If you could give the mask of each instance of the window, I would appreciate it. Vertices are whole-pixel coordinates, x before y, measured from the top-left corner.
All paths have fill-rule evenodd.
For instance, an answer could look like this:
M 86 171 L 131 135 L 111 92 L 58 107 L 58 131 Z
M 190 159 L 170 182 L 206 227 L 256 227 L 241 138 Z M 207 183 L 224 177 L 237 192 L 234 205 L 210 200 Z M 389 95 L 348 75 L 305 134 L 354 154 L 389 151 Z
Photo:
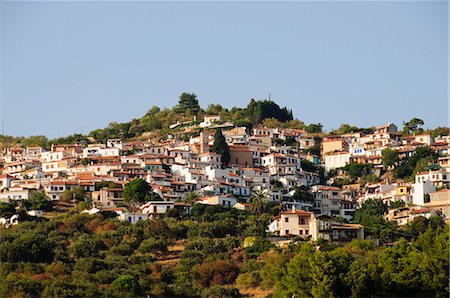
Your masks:
M 303 235 L 303 230 L 300 230 L 299 233 L 301 235 Z
M 289 232 L 289 230 L 285 230 L 285 234 L 288 235 L 289 235 L 290 230 Z
M 289 218 L 287 217 L 285 217 L 285 221 L 286 223 L 289 222 Z
M 305 235 L 309 235 L 309 230 L 305 230 Z
M 305 224 L 305 219 L 304 218 L 300 218 L 300 224 L 303 225 Z

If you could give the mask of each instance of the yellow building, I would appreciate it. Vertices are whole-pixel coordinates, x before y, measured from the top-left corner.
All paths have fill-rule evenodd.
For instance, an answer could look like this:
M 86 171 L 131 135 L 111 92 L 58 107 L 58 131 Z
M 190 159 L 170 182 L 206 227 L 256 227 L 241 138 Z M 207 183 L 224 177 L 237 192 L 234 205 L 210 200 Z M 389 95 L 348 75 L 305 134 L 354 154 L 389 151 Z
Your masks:
M 324 155 L 328 153 L 344 151 L 348 150 L 347 149 L 346 143 L 343 139 L 337 138 L 324 138 L 324 139 L 321 144 L 321 147 L 322 155 Z

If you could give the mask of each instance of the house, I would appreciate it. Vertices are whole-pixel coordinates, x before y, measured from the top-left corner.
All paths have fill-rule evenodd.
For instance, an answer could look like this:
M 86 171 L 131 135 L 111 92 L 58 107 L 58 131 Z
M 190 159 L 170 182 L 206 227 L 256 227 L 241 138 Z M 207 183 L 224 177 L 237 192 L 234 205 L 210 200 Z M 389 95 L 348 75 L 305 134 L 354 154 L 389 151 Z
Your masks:
M 13 187 L 6 188 L 1 190 L 0 193 L 0 201 L 5 202 L 12 200 L 20 200 L 29 199 L 31 195 L 31 193 L 29 189 L 17 186 L 13 186 Z
M 412 203 L 419 206 L 424 206 L 425 202 L 426 199 L 429 194 L 436 191 L 436 188 L 430 180 L 419 180 L 417 179 L 415 183 L 411 185 Z
M 127 212 L 118 216 L 118 219 L 121 221 L 126 221 L 130 223 L 130 224 L 134 224 L 140 221 L 144 221 L 148 219 L 148 215 L 144 213 L 138 212 Z
M 439 211 L 445 216 L 446 223 L 450 222 L 450 190 L 448 189 L 444 189 L 439 191 L 431 192 L 429 194 L 429 202 L 424 203 L 425 207 L 430 207 Z
M 42 217 L 44 215 L 44 211 L 40 210 L 31 210 L 27 211 L 27 213 L 28 215 L 38 217 Z
M 224 207 L 230 208 L 235 205 L 236 205 L 237 201 L 237 200 L 234 196 L 230 194 L 225 194 L 227 195 L 222 195 L 210 196 L 199 198 L 197 202 L 201 204 L 212 205 L 216 205 L 214 206 L 220 205 Z
M 353 239 L 364 240 L 364 229 L 362 225 L 358 224 L 350 224 L 333 221 L 332 217 L 327 215 L 320 215 L 312 218 L 311 228 L 312 234 L 312 240 L 316 241 L 319 239 L 323 239 L 331 242 L 337 244 L 342 244 L 350 242 Z
M 384 216 L 386 220 L 391 221 L 396 221 L 399 226 L 407 224 L 414 220 L 415 218 L 420 216 L 424 217 L 428 219 L 432 216 L 435 215 L 441 216 L 441 213 L 437 209 L 421 207 L 402 207 L 393 209 L 389 209 L 387 214 Z
M 331 138 L 325 137 L 327 138 L 324 138 L 321 144 L 321 151 L 322 155 L 324 155 L 328 153 L 346 151 L 348 150 L 348 146 L 345 140 L 346 139 L 336 138 Z
M 45 152 L 45 151 L 42 147 L 38 146 L 29 146 L 31 147 L 27 147 L 27 157 L 28 159 L 32 159 L 39 160 L 40 159 L 43 152 Z
M 293 209 L 293 210 L 281 212 L 273 222 L 269 225 L 268 229 L 270 232 L 278 234 L 280 236 L 293 236 L 291 235 L 300 236 L 306 238 L 313 235 L 311 230 L 314 213 L 301 210 L 297 210 Z
M 159 145 L 155 145 L 151 144 L 153 145 L 148 145 L 144 147 L 143 151 L 145 154 L 154 155 L 164 155 L 168 152 L 167 151 L 164 147 L 165 146 Z
M 201 122 L 199 126 L 203 128 L 204 127 L 208 127 L 212 125 L 216 122 L 220 122 L 221 118 L 219 115 L 212 115 L 208 116 L 204 116 L 203 121 L 204 122 Z
M 215 165 L 220 166 L 221 164 L 221 155 L 213 152 L 206 152 L 198 155 L 200 162 L 210 165 Z
M 345 167 L 346 165 L 350 163 L 351 159 L 351 154 L 345 151 L 340 151 L 342 152 L 331 152 L 324 155 L 324 157 L 325 171 L 328 172 L 334 169 Z
M 65 159 L 63 160 L 59 160 L 43 161 L 42 164 L 42 171 L 47 174 L 49 173 L 56 172 L 61 172 L 68 171 L 68 170 L 73 164 L 70 159 Z
M 246 210 L 250 210 L 251 204 L 245 203 L 241 203 L 240 202 L 236 203 L 233 207 L 233 208 L 244 211 Z
M 159 172 L 163 170 L 163 164 L 161 161 L 155 160 L 146 160 L 142 165 L 144 170 L 146 171 L 155 172 Z
M 341 216 L 341 208 L 340 204 L 341 200 L 341 189 L 338 187 L 323 185 L 316 185 L 311 188 L 311 191 L 314 196 L 314 206 L 316 214 L 324 214 L 332 216 Z
M 123 150 L 123 143 L 121 139 L 108 139 L 106 143 L 106 147 L 111 148 L 118 148 L 119 150 Z
M 388 123 L 382 125 L 376 128 L 375 133 L 376 134 L 377 134 L 396 133 L 398 129 L 396 125 L 392 123 L 388 122 Z
M 223 134 L 225 138 L 227 143 L 231 145 L 246 145 L 248 140 L 246 132 L 246 127 L 237 127 L 230 130 L 224 131 L 221 133 Z
M 7 188 L 11 186 L 11 182 L 19 179 L 15 177 L 8 174 L 2 174 L 4 175 L 0 175 L 0 190 L 4 188 Z
M 253 156 L 252 152 L 248 146 L 244 145 L 231 145 L 229 146 L 230 156 L 230 164 L 244 166 L 252 166 L 253 164 Z
M 271 139 L 273 138 L 273 129 L 265 127 L 254 127 L 252 131 L 254 137 L 267 137 Z
M 25 171 L 33 167 L 33 164 L 29 162 L 21 161 L 16 161 L 18 162 L 14 162 L 6 163 L 5 167 L 6 169 L 4 172 L 4 173 L 12 175 L 20 175 L 20 173 Z
M 97 191 L 93 191 L 92 194 L 93 205 L 97 208 L 102 209 L 109 208 L 113 208 L 117 207 L 117 203 L 123 203 L 122 192 L 123 194 L 123 188 L 109 188 L 105 187 Z
M 450 168 L 450 156 L 442 156 L 444 157 L 439 157 L 438 159 L 439 165 L 443 168 Z
M 140 208 L 144 214 L 148 215 L 151 219 L 155 219 L 158 216 L 164 214 L 169 211 L 169 210 L 174 208 L 174 202 L 170 201 L 149 201 L 140 207 Z
M 314 146 L 315 145 L 315 141 L 313 137 L 311 136 L 302 135 L 298 137 L 297 138 L 299 145 L 299 149 L 308 149 Z
M 83 158 L 90 158 L 100 156 L 119 156 L 120 150 L 119 148 L 113 147 L 106 147 L 106 145 L 102 144 L 91 144 L 93 145 L 88 145 L 88 147 L 83 149 Z
M 430 170 L 427 172 L 420 172 L 416 174 L 415 178 L 415 182 L 417 183 L 430 180 L 434 186 L 439 187 L 446 186 L 450 186 L 450 168 L 444 168 L 446 169 L 434 170 Z
M 55 180 L 51 181 L 46 184 L 44 189 L 46 194 L 50 199 L 55 200 L 59 200 L 64 191 L 68 191 L 72 190 L 79 185 L 78 181 L 60 180 Z
M 301 170 L 301 166 L 300 159 L 297 157 L 290 155 L 281 154 L 277 153 L 272 153 L 261 157 L 262 166 L 266 167 L 269 171 L 269 175 L 294 175 Z

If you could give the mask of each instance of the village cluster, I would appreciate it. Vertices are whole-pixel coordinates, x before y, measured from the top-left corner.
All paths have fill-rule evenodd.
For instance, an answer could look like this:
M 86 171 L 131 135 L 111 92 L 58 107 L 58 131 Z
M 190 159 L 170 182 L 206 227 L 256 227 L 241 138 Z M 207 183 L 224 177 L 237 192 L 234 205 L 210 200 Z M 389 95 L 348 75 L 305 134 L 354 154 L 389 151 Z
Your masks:
M 215 132 L 214 123 L 221 119 L 217 116 L 206 116 L 197 134 L 187 134 L 183 131 L 171 134 L 159 142 L 147 141 L 125 141 L 118 139 L 110 139 L 105 143 L 52 145 L 48 152 L 40 147 L 11 147 L 4 150 L 0 159 L 0 202 L 28 199 L 33 191 L 42 190 L 51 200 L 58 201 L 64 192 L 80 187 L 89 194 L 91 206 L 83 212 L 93 213 L 105 210 L 116 211 L 120 219 L 133 222 L 163 215 L 171 209 L 176 209 L 182 213 L 189 213 L 193 204 L 221 205 L 228 208 L 249 209 L 251 195 L 258 191 L 264 191 L 269 201 L 279 202 L 282 206 L 280 214 L 267 227 L 268 231 L 283 236 L 299 236 L 341 241 L 364 237 L 364 228 L 358 224 L 351 224 L 355 211 L 361 204 L 370 199 L 381 200 L 388 205 L 396 201 L 404 201 L 404 207 L 390 209 L 386 215 L 387 219 L 396 221 L 400 225 L 406 224 L 418 216 L 428 217 L 437 214 L 448 220 L 450 216 L 450 195 L 446 186 L 450 186 L 449 136 L 432 137 L 428 134 L 402 136 L 392 122 L 377 127 L 374 133 L 366 134 L 359 132 L 323 138 L 320 142 L 320 156 L 306 153 L 309 148 L 317 145 L 317 139 L 303 130 L 261 127 L 253 127 L 250 131 L 244 127 L 222 127 L 222 133 L 229 147 L 230 161 L 225 167 L 222 163 L 220 154 L 212 152 Z M 416 174 L 414 182 L 397 182 L 386 179 L 374 184 L 351 184 L 340 187 L 332 186 L 333 178 L 323 181 L 318 171 L 307 171 L 302 165 L 303 159 L 325 170 L 325 174 L 335 170 L 338 177 L 343 167 L 351 163 L 372 164 L 371 173 L 378 175 L 383 171 L 382 152 L 385 148 L 396 150 L 401 158 L 409 158 L 420 146 L 428 146 L 440 155 L 434 168 Z M 151 200 L 143 204 L 125 207 L 122 195 L 124 185 L 135 178 L 141 178 L 147 181 L 160 200 Z M 297 199 L 295 193 L 298 186 L 305 186 L 313 199 L 309 202 Z M 289 146 L 275 140 L 294 141 L 297 146 Z M 106 181 L 111 183 L 110 187 L 95 187 Z M 185 200 L 187 195 L 191 196 L 196 193 L 194 202 Z M 40 210 L 29 210 L 30 214 L 41 215 Z M 336 216 L 347 220 L 337 222 Z

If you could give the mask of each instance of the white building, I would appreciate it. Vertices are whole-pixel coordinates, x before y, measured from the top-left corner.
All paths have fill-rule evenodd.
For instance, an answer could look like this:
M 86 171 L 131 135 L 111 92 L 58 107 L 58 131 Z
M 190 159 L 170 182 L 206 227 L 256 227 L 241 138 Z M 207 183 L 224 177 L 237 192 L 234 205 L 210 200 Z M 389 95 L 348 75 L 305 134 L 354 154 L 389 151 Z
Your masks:
M 426 197 L 429 193 L 436 191 L 436 189 L 431 180 L 426 180 L 422 181 L 422 180 L 419 182 L 417 182 L 412 185 L 411 191 L 413 199 L 413 204 L 421 206 L 424 206 Z
M 329 153 L 324 156 L 325 171 L 329 172 L 330 170 L 343 167 L 350 163 L 351 155 L 350 153 L 346 152 L 337 152 L 335 153 Z
M 140 212 L 127 212 L 118 216 L 118 219 L 122 221 L 126 221 L 132 224 L 134 224 L 140 221 L 144 221 L 148 219 L 148 215 Z

